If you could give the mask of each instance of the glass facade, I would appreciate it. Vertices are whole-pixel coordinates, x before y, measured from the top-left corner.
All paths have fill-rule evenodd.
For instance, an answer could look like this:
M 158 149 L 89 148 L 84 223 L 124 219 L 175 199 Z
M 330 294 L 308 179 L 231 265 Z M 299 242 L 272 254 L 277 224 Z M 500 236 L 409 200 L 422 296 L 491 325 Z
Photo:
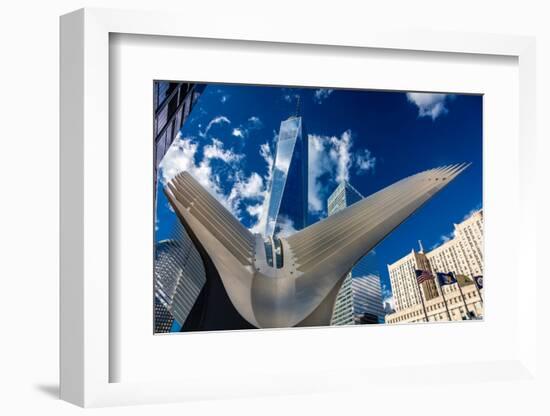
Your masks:
M 307 137 L 303 130 L 302 117 L 293 116 L 281 123 L 277 144 L 268 203 L 266 207 L 267 211 L 265 236 L 270 237 L 278 235 L 285 236 L 306 226 L 307 213 L 308 177 L 308 148 Z
M 173 240 L 159 242 L 155 248 L 154 284 L 155 290 L 155 304 L 154 309 L 155 333 L 174 331 L 175 323 L 183 323 L 187 316 L 206 280 L 204 269 L 197 250 L 184 230 L 177 227 Z M 156 203 L 158 185 L 157 180 L 159 166 L 164 156 L 173 142 L 204 89 L 206 85 L 183 82 L 154 81 L 153 88 L 154 134 L 153 141 L 154 163 L 153 181 L 155 190 L 154 197 Z
M 178 133 L 204 89 L 206 85 L 181 82 L 155 81 L 153 86 L 154 108 L 154 183 L 156 189 L 157 173 L 159 165 Z
M 156 332 L 170 331 L 172 322 L 168 325 L 166 313 L 170 314 L 179 325 L 183 325 L 187 319 L 192 308 L 206 282 L 206 278 L 203 261 L 183 227 L 178 223 L 174 229 L 173 239 L 161 241 L 156 245 L 154 271 L 155 280 L 154 284 L 155 290 L 155 326 Z
M 346 276 L 337 296 L 331 321 L 331 325 L 345 325 L 383 322 L 385 316 L 382 303 L 380 279 L 374 252 L 370 252 L 355 265 L 350 273 Z M 332 215 L 361 200 L 363 196 L 350 184 L 344 180 L 328 198 L 328 214 Z
M 360 324 L 367 323 L 384 323 L 384 319 L 385 313 L 383 305 L 380 277 L 377 273 L 373 273 L 373 269 L 369 267 L 369 261 L 375 259 L 372 252 L 364 258 L 366 264 L 362 265 L 358 264 L 352 271 L 353 276 L 351 280 L 353 301 L 353 313 L 355 322 Z

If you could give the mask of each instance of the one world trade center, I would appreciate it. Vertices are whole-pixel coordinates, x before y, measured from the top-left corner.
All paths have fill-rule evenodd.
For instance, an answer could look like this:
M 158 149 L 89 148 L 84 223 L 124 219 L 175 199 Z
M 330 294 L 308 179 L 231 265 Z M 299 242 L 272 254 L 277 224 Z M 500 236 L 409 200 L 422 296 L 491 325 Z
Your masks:
M 281 122 L 277 143 L 268 200 L 265 207 L 267 216 L 264 236 L 271 237 L 279 235 L 283 237 L 291 234 L 295 231 L 303 229 L 307 224 L 308 194 L 308 147 L 307 136 L 304 131 L 302 117 L 295 115 Z

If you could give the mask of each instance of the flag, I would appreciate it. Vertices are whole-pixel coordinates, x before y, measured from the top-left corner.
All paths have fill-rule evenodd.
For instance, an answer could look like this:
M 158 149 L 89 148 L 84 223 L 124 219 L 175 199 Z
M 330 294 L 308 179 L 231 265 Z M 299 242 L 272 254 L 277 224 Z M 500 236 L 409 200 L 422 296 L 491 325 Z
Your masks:
M 478 289 L 482 289 L 483 287 L 483 276 L 481 275 L 477 276 L 474 276 L 474 281 Z
M 457 274 L 459 275 L 455 275 L 456 279 L 461 287 L 464 287 L 469 285 L 474 284 L 474 280 L 470 277 L 466 275 L 462 274 Z
M 456 278 L 452 272 L 446 273 L 439 273 L 438 271 L 437 275 L 438 281 L 440 285 L 440 286 L 449 285 L 457 282 Z
M 425 270 L 415 270 L 417 281 L 419 285 L 425 281 L 434 279 L 434 276 L 429 272 Z

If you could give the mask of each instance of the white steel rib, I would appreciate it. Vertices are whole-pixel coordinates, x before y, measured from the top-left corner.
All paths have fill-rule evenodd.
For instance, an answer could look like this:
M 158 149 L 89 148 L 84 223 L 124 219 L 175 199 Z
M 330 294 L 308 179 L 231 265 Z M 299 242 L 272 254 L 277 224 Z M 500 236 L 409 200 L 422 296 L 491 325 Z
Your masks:
M 346 275 L 356 263 L 393 230 L 464 170 L 469 165 L 459 164 L 429 170 L 410 176 L 391 185 L 327 218 L 288 237 L 264 243 L 264 238 L 258 234 L 254 235 L 246 228 L 187 172 L 179 173 L 165 188 L 166 195 L 181 221 L 213 263 L 232 303 L 242 317 L 257 328 L 329 325 L 338 291 Z M 273 243 L 280 247 L 280 257 L 277 261 L 268 259 L 265 252 L 275 253 Z

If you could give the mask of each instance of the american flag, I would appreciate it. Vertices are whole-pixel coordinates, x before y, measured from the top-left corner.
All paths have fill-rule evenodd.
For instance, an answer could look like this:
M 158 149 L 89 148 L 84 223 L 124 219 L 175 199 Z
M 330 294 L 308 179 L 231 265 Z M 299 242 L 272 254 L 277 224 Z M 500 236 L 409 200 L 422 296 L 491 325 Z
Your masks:
M 420 284 L 428 280 L 434 280 L 434 276 L 429 272 L 425 270 L 415 270 L 417 280 L 418 284 Z

